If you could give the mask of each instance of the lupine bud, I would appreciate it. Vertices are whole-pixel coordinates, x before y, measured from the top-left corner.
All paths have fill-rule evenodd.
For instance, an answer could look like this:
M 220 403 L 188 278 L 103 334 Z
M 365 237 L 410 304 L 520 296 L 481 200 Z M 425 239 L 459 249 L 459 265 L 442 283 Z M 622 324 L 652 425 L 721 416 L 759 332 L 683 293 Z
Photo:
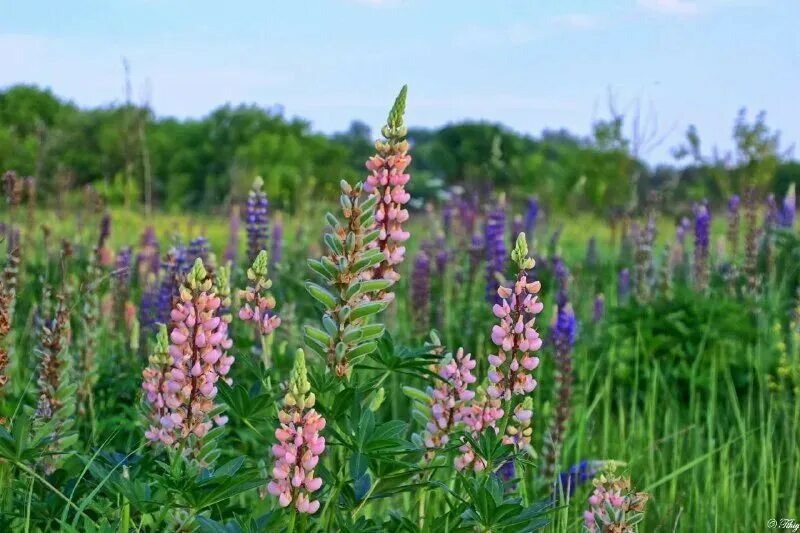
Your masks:
M 605 473 L 594 479 L 593 483 L 595 488 L 588 500 L 590 509 L 584 512 L 584 521 L 586 529 L 592 533 L 615 532 L 635 532 L 631 525 L 639 521 L 649 498 L 649 494 L 642 492 L 634 493 L 631 489 L 630 479 L 617 476 L 612 473 Z

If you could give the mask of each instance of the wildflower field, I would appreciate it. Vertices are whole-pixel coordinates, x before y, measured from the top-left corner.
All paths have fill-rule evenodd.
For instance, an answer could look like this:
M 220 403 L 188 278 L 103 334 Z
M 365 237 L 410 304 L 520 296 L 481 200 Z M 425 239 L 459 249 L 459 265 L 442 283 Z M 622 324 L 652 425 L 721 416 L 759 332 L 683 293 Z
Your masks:
M 414 203 L 414 144 L 407 141 L 405 87 L 399 94 L 361 175 L 327 176 L 326 198 L 296 198 L 294 209 L 274 209 L 260 177 L 254 177 L 242 204 L 224 213 L 145 211 L 137 205 L 112 205 L 93 187 L 62 193 L 71 200 L 56 206 L 37 201 L 37 179 L 9 170 L 3 177 L 0 297 L 0 531 L 404 532 L 651 531 L 763 531 L 773 519 L 800 518 L 800 250 L 793 185 L 777 199 L 746 178 L 721 201 L 690 201 L 679 213 L 663 212 L 655 195 L 614 216 L 549 208 L 533 191 L 452 189 L 445 195 Z

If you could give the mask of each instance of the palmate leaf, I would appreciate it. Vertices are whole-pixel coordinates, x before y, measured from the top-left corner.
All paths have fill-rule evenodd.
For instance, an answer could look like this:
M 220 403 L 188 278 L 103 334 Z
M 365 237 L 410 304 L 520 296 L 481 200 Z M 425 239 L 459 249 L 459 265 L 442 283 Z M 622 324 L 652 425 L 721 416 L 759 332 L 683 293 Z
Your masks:
M 420 378 L 428 381 L 442 379 L 430 367 L 440 360 L 440 356 L 434 354 L 427 348 L 412 349 L 407 347 L 395 345 L 388 331 L 383 334 L 375 350 L 368 355 L 368 362 L 359 363 L 358 368 L 375 370 L 384 373 L 392 373 Z

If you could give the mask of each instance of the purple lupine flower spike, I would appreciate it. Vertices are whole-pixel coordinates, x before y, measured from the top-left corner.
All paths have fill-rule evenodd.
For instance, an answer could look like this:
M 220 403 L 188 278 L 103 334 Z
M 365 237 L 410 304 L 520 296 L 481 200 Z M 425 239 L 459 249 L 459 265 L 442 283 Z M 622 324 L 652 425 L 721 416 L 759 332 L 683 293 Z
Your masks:
M 239 205 L 232 205 L 229 221 L 229 234 L 224 256 L 225 263 L 235 264 L 237 258 L 239 247 L 239 238 L 241 219 L 240 209 Z
M 741 201 L 739 195 L 732 195 L 729 200 L 727 208 L 728 214 L 728 224 L 727 235 L 728 245 L 730 248 L 730 256 L 735 259 L 738 255 L 740 226 L 740 209 Z
M 263 180 L 260 176 L 255 178 L 251 191 L 249 192 L 246 209 L 246 219 L 248 263 L 252 264 L 255 260 L 261 250 L 267 250 L 268 230 L 268 213 L 269 203 L 266 193 L 262 190 L 263 184 Z
M 193 264 L 195 260 L 199 258 L 203 261 L 204 265 L 208 266 L 209 262 L 210 247 L 207 239 L 203 236 L 198 236 L 190 241 L 186 251 L 188 264 Z
M 411 284 L 412 315 L 415 329 L 417 333 L 423 333 L 430 327 L 430 298 L 431 266 L 428 254 L 423 249 L 417 255 L 414 261 Z
M 283 227 L 282 222 L 279 218 L 274 224 L 271 237 L 271 251 L 270 258 L 272 268 L 281 263 L 282 256 L 283 236 Z
M 709 254 L 710 234 L 711 214 L 708 205 L 704 203 L 697 206 L 695 210 L 695 279 L 697 286 L 700 290 L 707 290 L 709 279 Z
M 504 206 L 500 205 L 489 213 L 485 225 L 485 238 L 484 243 L 486 254 L 487 263 L 486 268 L 486 276 L 487 280 L 486 295 L 487 300 L 493 302 L 497 299 L 497 292 L 499 285 L 497 274 L 501 275 L 505 273 L 507 250 L 506 252 L 505 233 L 506 219 Z
M 618 298 L 619 302 L 623 302 L 629 297 L 630 291 L 630 272 L 628 268 L 625 268 L 619 271 L 618 278 Z
M 778 225 L 783 228 L 791 229 L 794 225 L 796 216 L 796 204 L 795 185 L 791 184 L 783 200 L 778 219 Z
M 597 294 L 594 300 L 592 318 L 594 323 L 597 323 L 601 321 L 605 313 L 605 303 L 603 294 Z
M 527 203 L 527 207 L 524 222 L 524 226 L 526 234 L 532 237 L 534 234 L 539 213 L 539 203 L 537 197 L 529 197 Z
M 779 211 L 777 203 L 774 194 L 770 193 L 767 197 L 766 202 L 767 203 L 764 222 L 765 229 L 769 230 L 777 225 L 779 217 Z

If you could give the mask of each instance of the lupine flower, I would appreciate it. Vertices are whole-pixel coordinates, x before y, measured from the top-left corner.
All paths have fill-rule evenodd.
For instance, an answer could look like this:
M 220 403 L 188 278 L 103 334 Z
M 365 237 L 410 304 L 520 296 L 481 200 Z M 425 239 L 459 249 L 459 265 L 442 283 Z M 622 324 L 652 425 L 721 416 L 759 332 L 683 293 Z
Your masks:
M 182 276 L 181 267 L 181 250 L 176 248 L 169 250 L 161 263 L 161 274 L 157 300 L 158 300 L 157 306 L 158 310 L 156 322 L 169 323 L 169 316 L 174 304 L 174 301 L 178 296 Z
M 443 227 L 445 234 L 451 234 L 452 228 L 452 223 L 453 217 L 455 210 L 455 206 L 451 202 L 447 202 L 442 209 L 442 221 Z
M 345 221 L 340 221 L 331 213 L 326 216 L 331 230 L 324 237 L 327 253 L 319 260 L 308 260 L 309 267 L 324 280 L 325 287 L 309 281 L 305 285 L 310 295 L 324 306 L 321 329 L 309 325 L 304 328 L 304 338 L 306 345 L 325 359 L 328 366 L 338 378 L 348 377 L 353 364 L 372 352 L 376 347 L 375 340 L 383 334 L 384 329 L 381 324 L 368 323 L 369 318 L 384 310 L 394 295 L 386 291 L 394 281 L 386 279 L 366 279 L 386 257 L 380 249 L 368 245 L 378 237 L 380 230 L 367 231 L 374 226 L 373 212 L 377 199 L 373 194 L 362 202 L 360 184 L 353 187 L 342 180 L 340 201 Z
M 476 365 L 476 361 L 472 359 L 470 354 L 465 354 L 463 348 L 459 348 L 455 355 L 449 353 L 437 367 L 437 373 L 443 381 L 437 381 L 435 387 L 429 391 L 430 399 L 431 420 L 428 421 L 423 437 L 423 441 L 428 450 L 427 458 L 431 460 L 436 449 L 448 445 L 450 432 L 462 421 L 469 403 L 475 396 L 475 392 L 468 389 L 477 379 L 472 373 Z
M 745 194 L 745 222 L 746 224 L 744 269 L 748 285 L 748 289 L 750 293 L 755 293 L 758 288 L 759 279 L 758 264 L 758 238 L 759 230 L 757 226 L 757 211 L 755 197 L 755 191 L 749 187 Z
M 425 251 L 421 250 L 416 257 L 414 261 L 411 283 L 411 301 L 412 305 L 411 310 L 415 329 L 418 333 L 426 331 L 430 326 L 431 270 L 430 259 Z
M 558 463 L 565 432 L 570 414 L 573 377 L 572 362 L 572 351 L 575 340 L 577 325 L 575 315 L 570 305 L 566 301 L 563 305 L 558 307 L 552 332 L 552 338 L 555 351 L 556 381 L 556 397 L 552 427 L 545 441 L 545 475 L 549 480 L 554 476 L 556 467 Z
M 644 302 L 648 300 L 650 295 L 650 286 L 653 268 L 652 263 L 653 249 L 652 249 L 655 239 L 655 210 L 649 209 L 648 219 L 646 224 L 644 230 L 639 232 L 636 241 L 635 263 L 636 285 L 636 296 L 640 302 Z
M 555 283 L 557 288 L 556 297 L 556 306 L 561 307 L 567 305 L 568 299 L 569 271 L 564 261 L 559 255 L 553 258 L 553 268 Z
M 787 191 L 782 203 L 778 218 L 778 225 L 783 228 L 793 228 L 796 216 L 796 205 L 795 186 L 793 182 Z
M 437 249 L 435 255 L 436 270 L 441 279 L 445 275 L 446 269 L 451 256 L 451 254 L 447 247 L 447 243 L 444 235 L 440 235 L 437 239 L 436 244 Z
M 149 273 L 157 273 L 159 268 L 159 259 L 160 255 L 159 248 L 159 243 L 154 230 L 153 226 L 148 226 L 144 231 L 140 240 L 140 248 L 136 258 L 136 271 L 140 279 L 146 279 Z
M 766 202 L 766 208 L 764 222 L 765 231 L 766 231 L 777 226 L 779 221 L 780 213 L 774 194 L 770 193 L 767 197 Z
M 281 263 L 282 256 L 283 236 L 283 225 L 281 219 L 278 217 L 273 226 L 271 241 L 271 252 L 270 257 L 272 268 Z
M 208 268 L 210 261 L 211 254 L 209 242 L 206 237 L 201 235 L 191 240 L 186 250 L 186 265 L 192 265 L 198 258 L 202 260 L 205 267 Z
M 167 407 L 168 385 L 167 373 L 171 370 L 173 360 L 169 353 L 169 339 L 167 328 L 164 324 L 159 324 L 154 350 L 148 359 L 148 365 L 142 372 L 143 381 L 142 386 L 144 394 L 143 400 L 147 404 L 150 427 L 145 433 L 146 438 L 151 441 L 161 441 L 160 428 L 162 418 L 170 415 Z
M 259 176 L 254 179 L 252 187 L 249 193 L 246 208 L 246 224 L 247 240 L 248 262 L 251 263 L 255 260 L 260 251 L 267 249 L 267 242 L 269 234 L 268 221 L 268 212 L 269 204 L 266 193 L 262 191 L 263 183 L 263 179 Z
M 629 269 L 625 268 L 619 271 L 618 278 L 618 282 L 617 286 L 618 292 L 618 301 L 621 302 L 625 301 L 629 297 L 630 291 L 630 274 Z
M 473 235 L 470 243 L 468 255 L 469 255 L 469 271 L 470 279 L 475 279 L 481 262 L 483 259 L 485 247 L 482 238 L 478 235 Z
M 43 320 L 40 335 L 40 352 L 41 356 L 38 368 L 37 387 L 38 398 L 36 411 L 34 417 L 34 427 L 40 427 L 55 421 L 49 447 L 52 452 L 60 451 L 61 440 L 71 427 L 74 408 L 72 397 L 68 392 L 71 386 L 70 381 L 70 357 L 66 350 L 71 338 L 69 312 L 67 301 L 66 286 L 62 286 L 55 298 L 55 314 L 52 318 Z M 57 456 L 53 455 L 43 460 L 43 468 L 46 474 L 52 474 L 57 466 Z M 49 293 L 45 293 L 45 302 L 50 300 Z
M 539 213 L 539 203 L 536 197 L 530 196 L 527 201 L 527 206 L 524 223 L 525 233 L 532 236 L 535 234 L 537 220 Z
M 728 203 L 728 219 L 727 238 L 730 249 L 730 256 L 733 261 L 738 257 L 739 247 L 740 219 L 740 207 L 741 201 L 739 195 L 732 195 Z
M 500 319 L 500 324 L 493 327 L 491 334 L 492 342 L 500 348 L 497 354 L 489 356 L 490 369 L 489 378 L 492 385 L 486 390 L 490 397 L 508 401 L 515 395 L 524 395 L 531 392 L 536 386 L 536 382 L 530 374 L 539 364 L 539 358 L 533 355 L 543 344 L 538 332 L 534 329 L 535 317 L 544 308 L 537 295 L 542 285 L 537 281 L 528 282 L 525 271 L 534 267 L 533 259 L 522 258 L 528 260 L 524 264 L 527 268 L 521 268 L 513 287 L 500 286 L 497 292 L 501 302 L 493 306 L 493 314 Z M 522 242 L 524 235 L 516 241 L 515 257 L 519 257 L 518 250 L 524 250 L 527 257 L 527 245 Z
M 569 498 L 574 495 L 576 489 L 592 480 L 592 479 L 604 465 L 604 461 L 591 461 L 583 460 L 578 463 L 570 466 L 567 470 L 559 473 L 554 486 L 554 496 L 557 497 L 563 496 Z
M 272 472 L 273 478 L 267 486 L 267 491 L 278 498 L 278 504 L 282 507 L 293 505 L 299 513 L 315 514 L 319 508 L 319 501 L 313 499 L 312 494 L 322 487 L 322 479 L 315 476 L 315 469 L 325 448 L 325 438 L 320 435 L 326 424 L 325 418 L 314 410 L 315 397 L 307 377 L 304 354 L 302 350 L 297 351 L 282 409 L 278 413 L 280 425 L 274 432 L 278 442 L 272 448 L 272 453 L 276 459 Z
M 463 406 L 459 413 L 461 422 L 463 422 L 471 432 L 473 436 L 479 436 L 486 428 L 492 428 L 498 432 L 497 423 L 504 415 L 500 400 L 488 396 L 485 391 L 479 389 L 474 399 Z M 459 470 L 471 469 L 476 472 L 482 472 L 487 466 L 484 460 L 476 454 L 469 443 L 465 442 L 459 447 L 460 454 L 454 459 L 454 467 Z
M 403 261 L 405 253 L 404 243 L 411 235 L 403 227 L 409 216 L 404 206 L 410 199 L 410 194 L 404 189 L 411 176 L 405 171 L 411 162 L 411 157 L 408 153 L 409 144 L 405 139 L 407 129 L 403 122 L 407 87 L 403 86 L 390 112 L 387 122 L 382 131 L 385 140 L 376 142 L 376 154 L 369 159 L 365 166 L 371 171 L 364 184 L 364 190 L 375 196 L 377 203 L 375 210 L 375 226 L 380 232 L 378 237 L 370 246 L 381 250 L 386 258 L 376 269 L 373 278 L 397 281 L 400 277 L 396 270 L 396 266 Z
M 155 274 L 151 272 L 145 277 L 140 299 L 138 320 L 142 331 L 148 334 L 153 333 L 156 324 L 159 320 L 158 312 L 159 302 L 159 288 L 158 280 Z
M 536 316 L 543 310 L 543 304 L 537 299 L 541 284 L 537 281 L 529 281 L 526 272 L 534 267 L 535 263 L 528 255 L 527 241 L 524 234 L 520 234 L 511 257 L 520 269 L 513 287 L 500 286 L 497 293 L 501 301 L 493 306 L 493 314 L 500 319 L 500 323 L 494 326 L 491 333 L 491 340 L 498 348 L 498 353 L 489 356 L 490 368 L 488 374 L 490 385 L 487 389 L 487 393 L 490 398 L 505 401 L 510 405 L 513 397 L 526 397 L 538 385 L 531 372 L 539 366 L 539 358 L 533 354 L 542 347 L 542 340 L 534 327 Z M 508 444 L 517 444 L 519 449 L 526 447 L 530 439 L 529 423 L 532 412 L 525 402 L 517 404 L 512 417 L 516 423 L 509 423 L 502 441 Z
M 462 229 L 463 228 L 465 237 L 474 236 L 476 228 L 476 221 L 478 216 L 477 199 L 471 200 L 463 195 L 459 198 L 458 205 L 459 218 Z
M 0 396 L 5 385 L 7 384 L 9 377 L 6 372 L 9 362 L 9 354 L 6 344 L 6 340 L 11 331 L 12 318 L 15 304 L 18 269 L 20 256 L 18 247 L 8 250 L 8 261 L 0 277 Z
M 276 302 L 273 296 L 269 293 L 272 283 L 268 276 L 268 268 L 269 260 L 267 252 L 262 250 L 258 255 L 247 273 L 249 283 L 245 290 L 238 291 L 242 302 L 242 306 L 239 312 L 239 318 L 244 321 L 251 322 L 256 325 L 259 335 L 266 336 L 271 334 L 281 323 L 281 318 L 274 313 Z
M 184 445 L 192 434 L 200 441 L 215 424 L 221 426 L 227 422 L 227 417 L 220 415 L 210 418 L 209 413 L 215 408 L 214 399 L 217 394 L 217 381 L 223 378 L 229 385 L 232 381 L 226 377 L 235 359 L 226 352 L 232 345 L 227 332 L 228 324 L 217 315 L 221 301 L 200 259 L 197 259 L 187 277 L 185 284 L 180 287 L 180 297 L 170 315 L 172 326 L 170 337 L 169 355 L 172 359 L 170 368 L 164 375 L 167 381 L 164 400 L 167 410 L 157 423 L 152 425 L 145 435 L 152 442 L 160 442 L 168 446 Z
M 592 319 L 595 324 L 601 321 L 605 313 L 605 303 L 603 294 L 597 294 L 594 300 L 593 306 Z
M 117 327 L 124 325 L 125 309 L 129 296 L 132 274 L 131 264 L 132 258 L 132 252 L 130 247 L 122 247 L 117 255 L 115 268 L 112 274 L 115 279 L 113 296 L 114 298 L 114 317 Z
M 642 492 L 632 493 L 630 478 L 624 478 L 608 473 L 601 475 L 593 481 L 595 488 L 589 499 L 589 510 L 584 512 L 584 521 L 586 529 L 592 533 L 616 532 L 623 533 L 632 533 L 636 531 L 636 524 L 640 519 L 649 498 L 649 494 Z
M 236 260 L 238 255 L 239 245 L 239 236 L 241 220 L 240 208 L 238 204 L 232 206 L 229 218 L 229 232 L 228 241 L 226 245 L 224 256 L 224 262 L 229 263 L 236 264 Z
M 709 247 L 711 216 L 709 208 L 706 204 L 696 206 L 695 213 L 695 281 L 699 289 L 704 291 L 708 288 L 709 276 Z
M 507 250 L 505 240 L 505 229 L 506 223 L 505 212 L 505 208 L 502 204 L 490 212 L 487 217 L 485 224 L 484 237 L 484 243 L 486 254 L 486 293 L 487 301 L 493 302 L 497 300 L 496 296 L 499 285 L 498 275 L 504 274 L 506 269 L 506 262 Z

